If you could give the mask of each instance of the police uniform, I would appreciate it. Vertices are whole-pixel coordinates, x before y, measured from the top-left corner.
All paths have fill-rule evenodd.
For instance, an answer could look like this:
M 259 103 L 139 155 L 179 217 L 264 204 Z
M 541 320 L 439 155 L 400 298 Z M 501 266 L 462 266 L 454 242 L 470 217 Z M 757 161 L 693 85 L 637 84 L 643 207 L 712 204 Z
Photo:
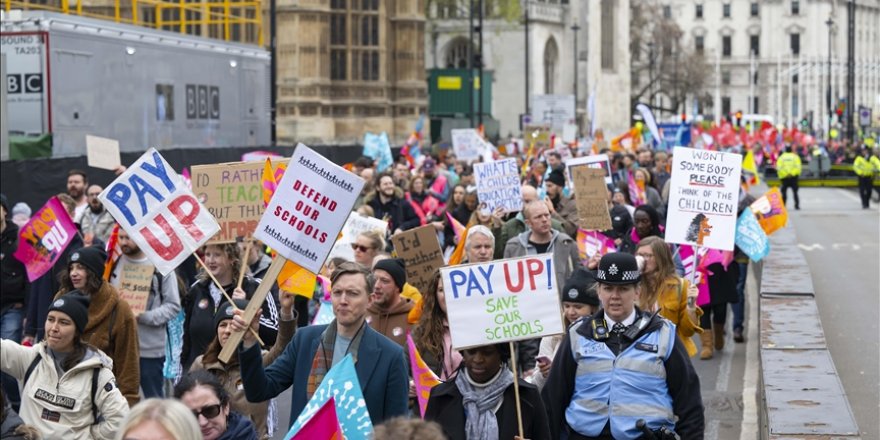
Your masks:
M 703 439 L 704 419 L 699 380 L 682 343 L 676 336 L 675 325 L 664 318 L 635 309 L 620 324 L 627 326 L 625 330 L 613 330 L 613 323 L 602 310 L 570 326 L 557 353 L 542 394 L 550 422 L 551 438 L 561 438 L 564 432 L 569 440 L 590 439 L 642 439 L 645 432 L 637 427 L 637 421 L 643 420 L 649 430 L 659 437 L 661 429 L 673 430 L 683 439 Z M 634 256 L 622 253 L 613 253 L 602 257 L 595 277 L 600 284 L 637 284 L 640 280 L 640 274 Z
M 776 164 L 777 174 L 781 182 L 781 191 L 784 205 L 786 202 L 787 191 L 790 187 L 794 195 L 795 209 L 799 209 L 798 182 L 802 169 L 802 165 L 800 157 L 795 153 L 790 148 L 778 158 Z
M 853 170 L 857 176 L 859 193 L 861 199 L 862 207 L 868 209 L 872 190 L 874 170 L 874 165 L 865 157 L 864 153 L 868 151 L 864 148 L 856 158 L 853 165 Z

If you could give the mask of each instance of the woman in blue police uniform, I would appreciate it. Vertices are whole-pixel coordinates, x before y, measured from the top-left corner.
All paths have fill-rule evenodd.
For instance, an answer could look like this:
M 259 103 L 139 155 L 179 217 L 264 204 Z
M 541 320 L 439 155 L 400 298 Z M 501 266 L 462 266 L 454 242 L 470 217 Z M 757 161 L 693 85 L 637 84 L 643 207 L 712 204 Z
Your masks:
M 557 354 L 542 393 L 549 419 L 552 438 L 559 438 L 566 432 L 569 440 L 590 439 L 640 439 L 650 430 L 657 439 L 665 439 L 663 431 L 674 432 L 684 439 L 703 439 L 704 419 L 699 380 L 682 343 L 677 339 L 674 325 L 661 317 L 643 312 L 636 307 L 639 295 L 640 272 L 634 255 L 613 252 L 601 258 L 597 271 L 598 292 L 603 308 L 591 317 L 580 320 L 569 328 Z M 642 428 L 636 426 L 641 419 L 645 422 Z

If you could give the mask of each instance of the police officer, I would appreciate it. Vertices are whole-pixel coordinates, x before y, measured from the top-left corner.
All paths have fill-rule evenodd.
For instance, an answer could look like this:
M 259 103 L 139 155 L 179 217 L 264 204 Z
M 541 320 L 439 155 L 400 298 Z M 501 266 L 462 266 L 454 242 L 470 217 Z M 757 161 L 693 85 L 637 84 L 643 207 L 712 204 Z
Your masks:
M 875 176 L 880 176 L 880 147 L 875 147 L 872 154 L 870 158 L 870 162 L 873 167 Z M 880 202 L 880 185 L 873 184 L 873 189 L 877 192 L 878 196 L 878 202 Z
M 874 172 L 874 167 L 869 158 L 871 151 L 864 147 L 860 149 L 859 154 L 856 158 L 853 165 L 853 170 L 857 176 L 858 180 L 858 187 L 863 209 L 868 209 L 871 196 Z
M 552 363 L 551 371 L 542 392 L 550 423 L 552 438 L 560 438 L 564 432 L 570 440 L 603 439 L 673 438 L 672 430 L 684 439 L 703 439 L 704 417 L 699 380 L 682 343 L 676 336 L 675 326 L 658 315 L 646 313 L 635 307 L 640 294 L 640 273 L 635 257 L 626 253 L 609 253 L 600 260 L 596 273 L 598 292 L 603 308 L 592 316 L 579 320 L 569 328 Z
M 776 163 L 777 174 L 781 181 L 781 191 L 784 204 L 786 203 L 787 189 L 791 188 L 794 195 L 795 209 L 799 211 L 798 182 L 802 167 L 801 159 L 798 154 L 793 151 L 793 147 L 790 145 L 786 147 L 786 152 L 779 156 Z

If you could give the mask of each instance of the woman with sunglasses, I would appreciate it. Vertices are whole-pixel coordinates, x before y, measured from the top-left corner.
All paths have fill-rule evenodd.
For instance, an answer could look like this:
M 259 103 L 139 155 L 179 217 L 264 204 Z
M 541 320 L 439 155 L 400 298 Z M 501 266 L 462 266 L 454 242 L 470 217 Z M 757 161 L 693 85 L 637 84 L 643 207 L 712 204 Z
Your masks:
M 218 358 L 232 333 L 231 326 L 234 308 L 227 303 L 223 303 L 219 308 L 215 316 L 216 336 L 207 349 L 205 354 L 194 360 L 191 370 L 205 369 L 218 378 L 231 397 L 230 401 L 232 409 L 248 417 L 256 427 L 259 436 L 263 439 L 268 439 L 270 435 L 268 427 L 269 401 L 251 403 L 246 398 L 244 390 L 241 386 L 241 371 L 237 354 L 233 356 L 227 364 Z M 262 360 L 264 366 L 268 366 L 277 358 L 292 339 L 296 329 L 296 320 L 293 308 L 295 294 L 281 290 L 280 295 L 281 309 L 280 314 L 281 318 L 277 340 L 270 351 L 263 351 Z M 239 309 L 244 310 L 247 306 L 247 302 L 243 300 L 234 300 Z
M 251 421 L 246 417 L 232 410 L 230 406 L 230 395 L 214 375 L 204 370 L 195 370 L 186 374 L 174 388 L 174 396 L 190 409 L 197 419 L 202 436 L 202 440 L 257 440 L 257 434 Z
M 381 232 L 371 230 L 360 233 L 351 245 L 354 252 L 354 258 L 356 262 L 366 267 L 371 268 L 376 255 L 385 249 L 386 243 Z

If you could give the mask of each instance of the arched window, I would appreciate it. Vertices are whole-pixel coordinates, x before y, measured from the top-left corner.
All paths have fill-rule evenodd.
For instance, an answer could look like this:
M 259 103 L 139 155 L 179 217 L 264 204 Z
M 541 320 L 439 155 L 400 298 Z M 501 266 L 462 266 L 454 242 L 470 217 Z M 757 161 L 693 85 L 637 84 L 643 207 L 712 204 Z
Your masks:
M 455 68 L 462 69 L 467 68 L 468 50 L 468 40 L 465 38 L 457 38 L 448 43 L 444 61 L 445 61 L 444 66 L 447 68 Z
M 554 94 L 555 88 L 559 53 L 557 44 L 552 37 L 546 43 L 544 51 L 544 94 Z

